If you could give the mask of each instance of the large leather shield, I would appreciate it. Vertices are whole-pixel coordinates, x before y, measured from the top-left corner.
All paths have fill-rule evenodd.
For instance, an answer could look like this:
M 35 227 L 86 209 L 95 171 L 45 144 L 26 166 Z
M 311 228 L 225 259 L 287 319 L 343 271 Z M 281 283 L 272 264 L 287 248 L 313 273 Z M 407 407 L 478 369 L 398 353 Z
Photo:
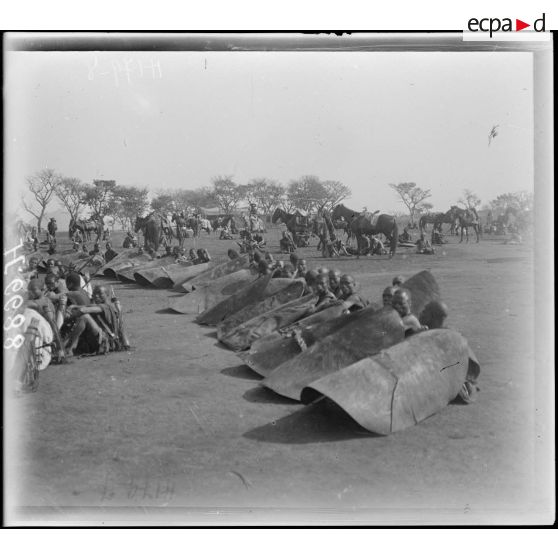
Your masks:
M 304 280 L 299 279 L 293 281 L 283 289 L 271 296 L 267 297 L 260 301 L 256 301 L 246 306 L 228 317 L 217 325 L 217 338 L 220 340 L 226 337 L 229 333 L 242 324 L 251 320 L 278 307 L 300 298 L 304 292 L 305 284 Z
M 411 426 L 438 412 L 458 395 L 466 379 L 478 375 L 479 367 L 475 357 L 470 352 L 467 341 L 458 332 L 444 329 L 437 329 L 413 335 L 403 342 L 315 381 L 302 390 L 302 402 L 308 403 L 323 395 L 332 400 L 366 429 L 381 434 L 389 434 Z
M 110 270 L 108 276 L 113 276 L 112 271 L 115 266 L 118 266 L 124 262 L 138 256 L 138 250 L 135 248 L 130 248 L 128 249 L 123 249 L 119 252 L 117 256 L 100 268 L 97 271 L 96 275 L 106 275 L 105 270 Z
M 293 338 L 285 339 L 276 333 L 273 338 L 256 341 L 247 353 L 239 353 L 239 357 L 256 372 L 265 377 L 269 376 L 274 369 L 300 354 L 302 350 L 299 343 Z M 360 319 L 361 313 L 365 316 L 380 309 L 377 304 L 372 303 L 369 307 L 349 315 L 341 315 L 342 308 L 334 306 L 307 318 L 296 324 L 307 347 L 312 346 L 317 340 L 321 340 L 341 329 L 355 319 Z M 402 285 L 411 292 L 413 314 L 418 316 L 426 304 L 433 300 L 439 300 L 440 296 L 439 287 L 435 279 L 429 271 L 425 270 L 414 275 Z
M 201 324 L 214 326 L 229 316 L 233 314 L 245 306 L 254 302 L 259 301 L 278 292 L 293 281 L 290 279 L 272 279 L 267 275 L 259 278 L 226 299 L 222 301 L 198 316 L 195 320 Z
M 260 338 L 268 335 L 290 323 L 306 313 L 309 305 L 313 304 L 316 298 L 312 295 L 300 298 L 305 286 L 301 286 L 296 294 L 296 299 L 274 308 L 239 325 L 225 335 L 221 336 L 220 341 L 232 349 L 238 351 L 246 349 L 255 341 Z M 296 285 L 291 290 L 292 293 Z
M 208 262 L 195 265 L 176 263 L 165 266 L 161 266 L 139 270 L 134 273 L 134 279 L 140 285 L 145 287 L 164 288 L 168 289 L 173 287 L 174 283 L 186 281 L 207 270 L 209 266 Z
M 202 285 L 221 277 L 231 274 L 242 269 L 248 268 L 249 264 L 249 259 L 247 255 L 222 263 L 210 268 L 206 272 L 175 286 L 175 290 L 178 290 L 182 292 L 190 292 L 196 289 L 198 285 Z
M 179 313 L 188 314 L 201 314 L 221 301 L 225 299 L 254 281 L 255 277 L 255 271 L 247 269 L 242 269 L 232 273 L 215 279 L 204 284 L 198 284 L 195 290 L 183 296 L 169 298 L 169 308 Z
M 118 280 L 128 282 L 135 282 L 134 274 L 142 272 L 147 269 L 158 267 L 168 264 L 174 263 L 175 258 L 172 256 L 166 256 L 160 259 L 156 259 L 141 265 L 140 267 L 135 267 L 119 269 L 115 272 Z
M 297 356 L 285 362 L 277 368 L 263 381 L 263 385 L 284 396 L 293 399 L 299 400 L 303 388 L 320 378 L 337 371 L 355 362 L 400 342 L 404 339 L 404 327 L 400 317 L 395 310 L 388 308 L 375 312 L 360 311 L 357 316 L 338 331 L 317 342 Z
M 249 351 L 238 353 L 239 357 L 251 368 L 259 374 L 266 377 L 277 367 L 300 354 L 302 349 L 298 341 L 289 335 L 274 332 L 253 342 Z M 298 329 L 302 338 L 307 346 L 311 346 L 316 340 L 324 337 L 340 328 L 356 317 L 358 313 L 343 315 L 344 309 L 342 305 L 334 305 L 305 318 L 286 324 L 286 326 L 291 326 L 291 330 Z M 306 309 L 315 303 L 315 297 L 306 305 Z
M 138 268 L 153 261 L 153 258 L 147 254 L 138 254 L 137 249 L 132 253 L 123 255 L 122 260 L 118 257 L 99 269 L 95 275 L 103 274 L 105 277 L 116 278 L 118 271 L 122 271 L 133 268 Z

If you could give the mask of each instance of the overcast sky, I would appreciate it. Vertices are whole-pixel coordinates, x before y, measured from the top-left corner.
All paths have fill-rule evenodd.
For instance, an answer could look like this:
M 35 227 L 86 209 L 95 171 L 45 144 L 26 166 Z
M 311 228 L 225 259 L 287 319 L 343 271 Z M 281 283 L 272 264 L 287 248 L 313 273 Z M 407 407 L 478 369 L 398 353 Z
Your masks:
M 351 188 L 354 195 L 346 203 L 356 209 L 403 210 L 388 183 L 413 182 L 432 191 L 434 208 L 445 211 L 469 187 L 486 203 L 501 193 L 533 189 L 533 110 L 532 57 L 530 53 L 363 53 L 180 52 L 158 53 L 10 52 L 5 59 L 6 182 L 12 194 L 25 188 L 25 176 L 47 166 L 89 182 L 96 178 L 115 179 L 119 184 L 145 186 L 151 190 L 207 187 L 214 175 L 231 175 L 242 184 L 256 177 L 274 178 L 284 184 L 307 173 L 342 182 Z M 499 134 L 488 148 L 489 130 L 498 123 Z

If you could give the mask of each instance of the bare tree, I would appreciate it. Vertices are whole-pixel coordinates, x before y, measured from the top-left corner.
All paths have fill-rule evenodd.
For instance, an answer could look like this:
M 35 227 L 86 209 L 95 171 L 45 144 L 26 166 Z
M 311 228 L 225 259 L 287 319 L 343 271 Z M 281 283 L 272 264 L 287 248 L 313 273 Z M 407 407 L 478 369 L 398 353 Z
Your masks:
M 141 214 L 147 209 L 149 205 L 147 188 L 141 188 L 134 186 L 116 186 L 114 193 L 115 205 L 114 213 L 125 229 L 131 229 L 136 216 Z
M 287 194 L 294 206 L 309 212 L 323 206 L 327 201 L 328 193 L 318 177 L 313 175 L 305 175 L 298 179 L 290 181 Z
M 342 183 L 338 181 L 332 181 L 328 180 L 322 182 L 322 185 L 325 189 L 327 196 L 327 200 L 325 203 L 325 209 L 330 210 L 344 200 L 352 195 L 351 189 Z
M 37 219 L 37 230 L 41 233 L 41 225 L 46 209 L 56 192 L 57 187 L 61 184 L 62 177 L 52 169 L 44 169 L 26 178 L 28 188 L 38 205 L 38 208 L 28 204 L 22 196 L 23 208 L 29 213 Z
M 463 205 L 468 209 L 476 210 L 481 204 L 481 201 L 479 197 L 469 189 L 465 189 L 463 192 L 463 196 L 458 201 L 458 203 Z
M 411 183 L 389 184 L 389 185 L 399 196 L 409 211 L 410 219 L 410 223 L 414 225 L 414 218 L 416 213 L 421 211 L 421 208 L 424 207 L 425 200 L 432 196 L 430 189 L 423 189 L 417 186 L 416 183 L 410 182 Z
M 237 184 L 232 180 L 232 176 L 217 176 L 212 179 L 213 188 L 212 195 L 224 213 L 231 213 L 236 210 L 239 202 L 245 198 L 245 188 Z
M 56 196 L 62 203 L 69 213 L 71 219 L 76 220 L 79 218 L 80 209 L 86 205 L 85 198 L 85 192 L 84 185 L 80 179 L 71 177 L 62 177 L 60 184 L 56 187 L 55 192 Z
M 254 201 L 265 216 L 271 214 L 273 208 L 281 205 L 282 199 L 286 192 L 285 188 L 276 181 L 271 179 L 261 178 L 252 179 L 247 186 L 248 192 L 246 196 L 249 201 Z
M 104 217 L 113 213 L 116 206 L 115 194 L 116 186 L 116 182 L 113 180 L 93 180 L 93 186 L 89 185 L 84 186 L 85 194 L 85 203 L 91 210 L 93 217 L 96 218 L 103 219 Z

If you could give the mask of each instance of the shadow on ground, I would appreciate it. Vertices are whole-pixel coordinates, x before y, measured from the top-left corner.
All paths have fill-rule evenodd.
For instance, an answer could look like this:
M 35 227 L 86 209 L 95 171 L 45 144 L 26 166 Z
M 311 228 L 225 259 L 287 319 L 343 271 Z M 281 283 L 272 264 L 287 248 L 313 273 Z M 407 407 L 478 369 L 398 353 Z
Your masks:
M 330 442 L 362 438 L 370 438 L 379 437 L 378 435 L 365 430 L 340 408 L 330 401 L 323 400 L 302 408 L 285 417 L 244 433 L 243 437 L 261 442 L 271 443 L 302 444 Z
M 243 394 L 243 398 L 247 401 L 254 403 L 279 404 L 286 405 L 300 405 L 300 402 L 280 395 L 267 388 L 262 386 L 256 387 L 248 390 Z
M 257 380 L 261 380 L 262 377 L 246 365 L 240 365 L 238 366 L 228 367 L 220 371 L 221 374 L 231 377 L 240 379 Z

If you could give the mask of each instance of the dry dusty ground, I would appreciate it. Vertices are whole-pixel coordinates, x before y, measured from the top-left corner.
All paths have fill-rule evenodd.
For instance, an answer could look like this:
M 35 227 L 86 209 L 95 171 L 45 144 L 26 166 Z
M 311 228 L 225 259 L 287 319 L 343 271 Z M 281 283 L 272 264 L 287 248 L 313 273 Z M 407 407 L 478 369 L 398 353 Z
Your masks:
M 499 237 L 483 239 L 480 244 L 458 245 L 455 238 L 434 256 L 416 255 L 412 249 L 401 249 L 397 257 L 345 258 L 325 262 L 312 247 L 302 251 L 311 264 L 325 264 L 355 274 L 365 294 L 376 300 L 395 274 L 407 276 L 429 268 L 438 280 L 451 313 L 447 325 L 466 335 L 481 364 L 479 401 L 469 406 L 453 404 L 416 426 L 385 438 L 369 433 L 342 412 L 323 403 L 307 407 L 287 400 L 259 386 L 259 377 L 217 341 L 213 329 L 194 325 L 192 317 L 165 312 L 170 291 L 150 290 L 114 282 L 124 307 L 134 351 L 74 360 L 72 364 L 50 367 L 41 375 L 39 392 L 17 398 L 7 395 L 10 420 L 19 427 L 19 449 L 13 447 L 6 460 L 11 502 L 26 507 L 21 518 L 35 522 L 88 520 L 125 522 L 294 523 L 363 522 L 367 523 L 444 522 L 522 522 L 547 505 L 537 486 L 536 445 L 542 429 L 536 422 L 534 383 L 551 371 L 534 368 L 534 271 L 532 245 L 510 246 Z M 211 238 L 201 240 L 213 255 L 224 254 L 232 243 Z M 270 240 L 271 249 L 277 251 L 277 240 Z

